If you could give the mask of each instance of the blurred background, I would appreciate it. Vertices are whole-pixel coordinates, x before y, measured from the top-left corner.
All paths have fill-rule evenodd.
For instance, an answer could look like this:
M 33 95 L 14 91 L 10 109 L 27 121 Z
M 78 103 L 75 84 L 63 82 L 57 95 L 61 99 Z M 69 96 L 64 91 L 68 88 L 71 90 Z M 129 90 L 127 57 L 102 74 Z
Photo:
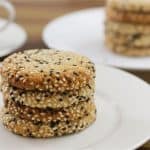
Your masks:
M 104 5 L 104 0 L 10 0 L 14 6 L 15 6 L 17 15 L 16 18 L 16 23 L 17 23 L 24 27 L 28 35 L 28 40 L 26 44 L 24 45 L 23 49 L 34 48 L 41 48 L 45 47 L 45 46 L 42 41 L 41 37 L 42 31 L 46 24 L 51 20 L 57 17 L 69 12 L 86 8 L 95 7 Z M 0 16 L 6 17 L 7 15 L 7 13 L 5 9 L 0 9 Z

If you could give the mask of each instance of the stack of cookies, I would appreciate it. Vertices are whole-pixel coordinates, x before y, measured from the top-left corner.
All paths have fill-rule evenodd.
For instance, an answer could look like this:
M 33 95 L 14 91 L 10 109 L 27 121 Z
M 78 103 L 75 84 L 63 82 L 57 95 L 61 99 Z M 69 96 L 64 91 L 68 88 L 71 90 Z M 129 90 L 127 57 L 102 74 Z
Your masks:
M 11 131 L 17 134 L 24 136 L 40 138 L 45 138 L 55 136 L 60 136 L 73 133 L 80 131 L 84 129 L 94 122 L 96 118 L 96 108 L 94 102 L 95 74 L 94 64 L 87 58 L 71 52 L 62 52 L 55 50 L 29 50 L 22 52 L 16 53 L 10 56 L 4 60 L 3 65 L 1 70 L 2 82 L 2 91 L 5 105 L 2 116 L 2 121 L 5 127 Z
M 124 55 L 133 56 L 145 56 L 150 55 L 150 0 L 107 0 L 107 11 L 106 32 L 106 45 L 113 51 Z

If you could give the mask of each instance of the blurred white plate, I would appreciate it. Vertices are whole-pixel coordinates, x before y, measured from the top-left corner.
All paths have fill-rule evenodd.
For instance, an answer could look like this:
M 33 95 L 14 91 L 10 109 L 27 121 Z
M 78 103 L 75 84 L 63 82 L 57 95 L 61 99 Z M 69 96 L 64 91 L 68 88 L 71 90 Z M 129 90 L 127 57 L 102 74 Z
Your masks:
M 0 57 L 2 57 L 10 53 L 24 45 L 24 44 L 26 41 L 27 37 L 26 33 L 23 28 L 19 25 L 15 23 L 11 23 L 5 30 L 0 32 Z M 0 19 L 0 26 L 2 26 L 5 22 L 5 20 Z
M 76 12 L 70 14 L 59 18 L 49 23 L 46 27 L 43 32 L 43 40 L 48 47 L 51 48 L 55 48 L 65 50 L 69 50 L 76 51 L 88 56 L 96 63 L 103 63 L 117 67 L 133 70 L 150 70 L 150 57 L 145 57 L 137 58 L 129 57 L 118 55 L 113 53 L 105 47 L 104 42 L 104 27 L 105 13 L 103 8 L 92 8 L 94 9 L 89 9 L 83 10 Z
M 0 149 L 5 150 L 51 150 L 113 150 L 128 150 L 134 149 L 138 147 L 142 144 L 150 139 L 150 108 L 149 110 L 150 102 L 150 90 L 149 85 L 137 78 L 129 74 L 119 70 L 107 67 L 101 66 L 97 66 L 97 78 L 96 83 L 97 83 L 95 99 L 97 107 L 97 119 L 95 123 L 84 131 L 77 134 L 56 138 L 48 139 L 40 139 L 24 138 L 20 136 L 15 135 L 5 129 L 1 123 L 0 126 Z M 1 100 L 2 103 L 2 97 Z

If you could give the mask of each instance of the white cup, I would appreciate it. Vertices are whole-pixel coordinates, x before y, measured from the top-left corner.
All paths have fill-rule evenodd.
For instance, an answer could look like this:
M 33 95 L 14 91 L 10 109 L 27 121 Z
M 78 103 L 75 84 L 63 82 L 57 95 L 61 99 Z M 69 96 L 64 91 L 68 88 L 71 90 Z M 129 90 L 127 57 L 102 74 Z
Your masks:
M 5 0 L 0 0 L 0 7 L 4 7 L 8 12 L 8 18 L 6 22 L 1 26 L 0 27 L 0 31 L 2 31 L 6 29 L 10 24 L 11 23 L 14 21 L 16 14 L 14 7 L 9 1 Z

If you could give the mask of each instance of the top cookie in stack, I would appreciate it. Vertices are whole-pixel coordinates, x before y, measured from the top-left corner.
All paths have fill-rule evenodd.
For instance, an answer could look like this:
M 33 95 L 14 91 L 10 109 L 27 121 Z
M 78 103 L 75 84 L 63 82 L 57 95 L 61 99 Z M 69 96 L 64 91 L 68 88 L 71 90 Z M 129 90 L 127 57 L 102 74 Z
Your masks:
M 5 59 L 3 63 L 1 71 L 2 79 L 2 93 L 4 98 L 4 102 L 5 106 L 3 116 L 2 118 L 4 126 L 13 132 L 20 135 L 34 137 L 44 137 L 60 136 L 66 134 L 74 133 L 84 129 L 94 122 L 96 118 L 96 108 L 93 99 L 94 99 L 95 79 L 95 68 L 93 63 L 86 57 L 70 52 L 63 52 L 55 50 L 27 50 L 29 51 L 20 52 L 12 55 Z
M 106 32 L 106 45 L 111 48 L 111 50 L 117 53 L 130 56 L 145 56 L 150 55 L 150 1 L 148 0 L 107 0 L 107 11 Z
M 90 60 L 85 57 L 69 52 L 62 52 L 54 50 L 28 50 L 30 51 L 26 51 L 23 53 L 17 53 L 13 55 L 4 61 L 2 71 L 2 75 L 4 79 L 8 81 L 12 86 L 22 89 L 29 90 L 49 91 L 53 92 L 57 91 L 58 92 L 62 92 L 68 90 L 76 90 L 80 88 L 85 86 L 90 81 L 92 76 L 94 76 L 93 71 L 94 73 L 94 69 L 93 64 Z

